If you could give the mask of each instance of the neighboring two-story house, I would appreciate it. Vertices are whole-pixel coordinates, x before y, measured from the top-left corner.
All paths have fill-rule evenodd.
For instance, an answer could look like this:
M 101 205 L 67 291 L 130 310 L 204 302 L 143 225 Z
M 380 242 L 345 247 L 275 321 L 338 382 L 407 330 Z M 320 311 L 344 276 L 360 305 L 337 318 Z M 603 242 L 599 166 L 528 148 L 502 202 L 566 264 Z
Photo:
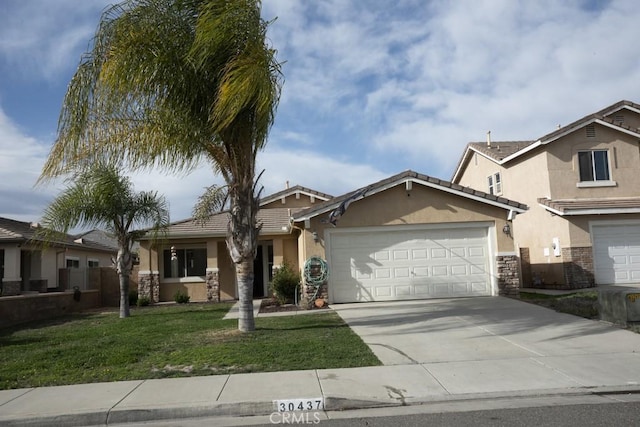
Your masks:
M 519 141 L 490 141 L 469 143 L 453 175 L 452 182 L 523 202 L 531 208 L 527 213 L 513 218 L 514 240 L 520 257 L 523 285 L 564 289 L 589 287 L 606 284 L 640 283 L 640 105 L 627 101 L 621 101 L 595 113 L 587 116 L 535 140 Z

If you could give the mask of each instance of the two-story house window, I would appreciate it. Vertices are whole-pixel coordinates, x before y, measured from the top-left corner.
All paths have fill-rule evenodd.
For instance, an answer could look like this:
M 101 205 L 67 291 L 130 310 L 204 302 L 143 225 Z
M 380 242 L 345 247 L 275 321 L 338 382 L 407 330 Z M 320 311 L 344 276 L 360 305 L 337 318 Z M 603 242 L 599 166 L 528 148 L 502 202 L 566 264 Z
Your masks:
M 609 162 L 607 150 L 593 150 L 589 151 L 578 151 L 578 161 L 579 165 L 580 181 L 606 181 L 610 180 Z
M 500 195 L 502 192 L 501 181 L 501 177 L 500 172 L 494 173 L 496 174 L 491 175 L 487 178 L 488 184 L 488 193 L 494 195 Z

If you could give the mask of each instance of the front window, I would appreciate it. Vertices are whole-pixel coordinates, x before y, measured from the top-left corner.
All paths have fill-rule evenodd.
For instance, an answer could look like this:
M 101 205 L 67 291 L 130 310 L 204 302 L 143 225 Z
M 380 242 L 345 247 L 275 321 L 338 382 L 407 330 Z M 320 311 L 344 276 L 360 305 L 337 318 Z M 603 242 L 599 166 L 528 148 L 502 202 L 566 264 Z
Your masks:
M 87 266 L 90 268 L 98 268 L 99 266 L 99 260 L 90 258 L 90 259 L 87 260 Z
M 498 172 L 492 175 L 491 175 L 487 178 L 488 186 L 488 190 L 489 194 L 494 195 L 499 195 L 502 193 L 501 184 L 501 174 Z
M 582 151 L 578 152 L 579 171 L 580 175 L 580 181 L 606 181 L 610 180 L 608 153 L 606 150 L 594 150 L 590 151 Z
M 80 268 L 80 262 L 79 258 L 71 257 L 67 257 L 66 260 L 66 268 Z
M 200 276 L 206 276 L 207 257 L 206 248 L 179 248 L 174 247 L 164 250 L 163 256 L 164 262 L 164 278 L 178 278 Z

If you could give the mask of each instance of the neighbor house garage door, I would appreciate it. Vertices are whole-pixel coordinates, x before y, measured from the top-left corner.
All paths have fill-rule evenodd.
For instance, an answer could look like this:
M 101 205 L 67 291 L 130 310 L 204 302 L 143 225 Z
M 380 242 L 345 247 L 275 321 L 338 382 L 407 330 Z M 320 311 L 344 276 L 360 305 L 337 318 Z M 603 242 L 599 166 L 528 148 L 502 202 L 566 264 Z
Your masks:
M 592 226 L 593 254 L 596 284 L 619 284 L 640 283 L 640 224 L 622 224 L 620 225 L 596 225 Z
M 329 234 L 330 256 L 330 295 L 334 302 L 353 302 L 479 296 L 491 295 L 491 283 L 489 271 L 490 259 L 487 227 L 442 229 L 411 229 L 389 226 L 361 231 L 353 229 L 347 231 L 337 230 Z

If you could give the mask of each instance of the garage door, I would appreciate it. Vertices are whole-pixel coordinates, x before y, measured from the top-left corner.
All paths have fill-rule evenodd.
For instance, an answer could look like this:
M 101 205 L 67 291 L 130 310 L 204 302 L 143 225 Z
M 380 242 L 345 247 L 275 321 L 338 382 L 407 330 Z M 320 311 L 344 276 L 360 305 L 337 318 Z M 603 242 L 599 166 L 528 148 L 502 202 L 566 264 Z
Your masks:
M 353 302 L 479 296 L 491 296 L 491 283 L 489 271 L 488 229 L 484 227 L 478 228 L 435 229 L 428 230 L 422 229 L 406 230 L 395 227 L 384 227 L 364 232 L 356 230 L 334 232 L 329 235 L 330 249 L 330 294 L 335 302 Z
M 640 283 L 640 224 L 631 225 L 625 224 L 623 225 L 593 225 L 592 231 L 595 280 L 597 284 L 619 284 Z

